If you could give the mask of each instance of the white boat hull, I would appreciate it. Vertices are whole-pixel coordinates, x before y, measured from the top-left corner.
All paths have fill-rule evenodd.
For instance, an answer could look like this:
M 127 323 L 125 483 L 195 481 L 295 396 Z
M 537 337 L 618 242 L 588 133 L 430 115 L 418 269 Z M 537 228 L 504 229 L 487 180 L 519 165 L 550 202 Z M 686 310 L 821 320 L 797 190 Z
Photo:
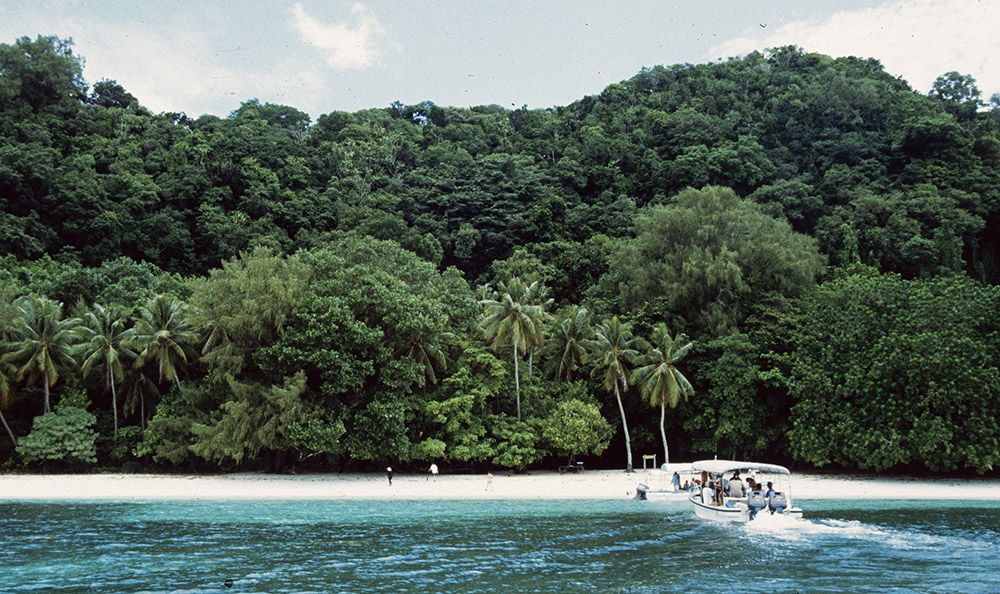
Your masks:
M 732 507 L 706 505 L 702 503 L 699 496 L 695 495 L 688 498 L 696 515 L 700 518 L 713 521 L 727 523 L 747 523 L 751 521 L 749 511 L 745 504 L 739 503 Z M 772 514 L 767 510 L 763 510 L 756 515 L 753 522 L 761 521 L 765 522 L 772 518 L 788 518 L 801 519 L 803 515 L 801 508 L 793 508 Z

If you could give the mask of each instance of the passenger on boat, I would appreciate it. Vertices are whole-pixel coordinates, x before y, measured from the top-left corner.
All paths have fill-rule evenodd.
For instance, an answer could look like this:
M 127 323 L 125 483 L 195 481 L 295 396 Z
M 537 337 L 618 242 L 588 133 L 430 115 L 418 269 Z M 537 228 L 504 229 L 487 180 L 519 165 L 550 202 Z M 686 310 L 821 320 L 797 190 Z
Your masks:
M 715 505 L 715 500 L 716 494 L 710 483 L 703 487 L 701 492 L 702 502 L 707 505 Z
M 687 492 L 691 492 L 692 486 L 689 480 L 685 480 L 685 481 L 682 487 L 683 491 Z
M 767 483 L 767 488 L 765 494 L 764 492 L 764 497 L 770 499 L 771 496 L 774 495 L 775 491 L 773 488 L 773 484 L 770 480 Z
M 732 498 L 742 498 L 746 496 L 744 485 L 737 472 L 730 478 L 728 488 L 728 496 Z

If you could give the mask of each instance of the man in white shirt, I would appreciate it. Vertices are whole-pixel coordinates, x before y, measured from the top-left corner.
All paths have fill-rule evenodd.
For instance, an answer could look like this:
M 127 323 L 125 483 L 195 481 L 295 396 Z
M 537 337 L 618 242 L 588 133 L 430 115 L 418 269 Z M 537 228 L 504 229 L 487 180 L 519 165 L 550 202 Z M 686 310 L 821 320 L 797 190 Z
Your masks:
M 734 498 L 741 498 L 746 496 L 744 485 L 738 474 L 734 474 L 732 478 L 729 480 L 728 487 L 728 496 Z

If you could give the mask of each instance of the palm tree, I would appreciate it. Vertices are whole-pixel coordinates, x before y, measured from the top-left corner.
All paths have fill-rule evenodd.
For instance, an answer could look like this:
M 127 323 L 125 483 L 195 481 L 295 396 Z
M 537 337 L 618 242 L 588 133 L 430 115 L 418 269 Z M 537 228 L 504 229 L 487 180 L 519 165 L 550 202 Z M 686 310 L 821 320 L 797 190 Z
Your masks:
M 104 381 L 104 390 L 111 390 L 114 421 L 114 436 L 117 437 L 118 421 L 118 406 L 116 384 L 123 380 L 125 371 L 122 360 L 131 361 L 138 356 L 128 346 L 134 334 L 133 330 L 125 328 L 126 319 L 123 313 L 114 309 L 95 304 L 91 310 L 85 314 L 83 324 L 77 329 L 82 341 L 78 348 L 82 360 L 81 371 L 85 378 L 96 368 L 101 368 Z
M 682 333 L 672 338 L 666 326 L 662 322 L 654 330 L 650 347 L 645 357 L 647 364 L 633 371 L 633 382 L 640 384 L 643 396 L 651 406 L 659 406 L 661 411 L 660 422 L 661 435 L 663 442 L 665 463 L 669 463 L 669 453 L 664 425 L 666 404 L 675 409 L 681 396 L 688 397 L 694 393 L 693 386 L 676 367 L 676 363 L 688 353 L 694 344 Z
M 175 298 L 161 294 L 149 300 L 145 307 L 139 309 L 140 316 L 136 323 L 130 344 L 138 352 L 137 367 L 142 367 L 154 359 L 157 364 L 159 383 L 174 383 L 180 388 L 179 374 L 188 361 L 198 340 L 198 334 L 187 319 L 184 304 Z
M 550 371 L 555 378 L 572 381 L 575 372 L 584 366 L 587 353 L 585 346 L 593 333 L 590 322 L 591 316 L 589 311 L 582 307 L 571 306 L 561 311 L 553 328 L 553 332 L 546 346 L 546 351 L 551 356 Z
M 541 343 L 541 324 L 545 316 L 544 306 L 526 303 L 528 288 L 520 279 L 515 277 L 505 284 L 501 283 L 498 297 L 481 300 L 480 304 L 484 306 L 484 315 L 481 324 L 486 340 L 496 349 L 512 346 L 515 372 L 517 419 L 521 420 L 519 363 L 520 353 L 530 347 Z
M 445 371 L 447 367 L 447 361 L 445 353 L 442 347 L 442 342 L 453 338 L 454 334 L 447 332 L 443 332 L 430 339 L 420 336 L 411 342 L 407 356 L 415 360 L 421 367 L 425 381 L 433 385 L 437 383 L 437 378 L 435 368 Z
M 126 372 L 123 387 L 123 409 L 126 414 L 133 414 L 138 404 L 140 415 L 140 426 L 144 429 L 146 425 L 146 404 L 147 395 L 151 400 L 159 393 L 155 384 L 148 376 L 145 370 L 140 368 L 132 368 Z
M 528 358 L 528 375 L 529 379 L 533 378 L 533 357 L 536 350 L 544 347 L 544 323 L 550 320 L 551 316 L 547 312 L 548 308 L 552 305 L 554 301 L 550 296 L 550 290 L 539 280 L 532 280 L 527 286 L 522 302 L 531 305 L 541 306 L 542 312 L 540 331 L 538 332 L 534 341 L 527 346 Z
M 16 381 L 41 381 L 44 393 L 44 412 L 50 412 L 50 388 L 59 382 L 60 372 L 75 367 L 75 362 L 72 356 L 73 347 L 76 337 L 73 329 L 80 321 L 74 318 L 62 319 L 62 304 L 43 297 L 32 295 L 17 299 L 14 304 L 20 314 L 14 319 L 13 340 L 8 346 L 8 352 L 3 355 L 3 361 L 16 363 Z
M 8 297 L 7 291 L 1 291 L 0 296 L 0 419 L 16 450 L 17 441 L 2 411 L 9 407 L 13 399 L 15 384 L 14 378 L 16 373 L 16 367 L 3 359 L 2 354 L 10 347 L 13 336 L 9 334 L 13 326 L 13 321 L 19 312 Z
M 9 407 L 12 400 L 14 387 L 13 376 L 16 371 L 14 366 L 4 361 L 0 361 L 0 420 L 14 447 L 16 450 L 17 445 L 17 441 L 3 414 L 3 410 Z
M 597 369 L 603 376 L 603 385 L 606 390 L 614 392 L 621 416 L 627 456 L 627 472 L 633 472 L 633 462 L 629 430 L 620 392 L 628 390 L 628 375 L 630 365 L 638 359 L 642 340 L 632 335 L 632 328 L 630 324 L 622 323 L 616 315 L 598 325 L 594 333 L 596 337 L 586 344 Z

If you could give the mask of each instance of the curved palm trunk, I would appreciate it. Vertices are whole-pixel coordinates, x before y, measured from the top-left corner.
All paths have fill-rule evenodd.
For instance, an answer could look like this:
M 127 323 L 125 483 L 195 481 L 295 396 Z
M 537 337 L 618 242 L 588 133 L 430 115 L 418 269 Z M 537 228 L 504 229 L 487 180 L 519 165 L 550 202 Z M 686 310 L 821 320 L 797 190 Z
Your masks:
M 514 358 L 515 376 L 516 398 L 516 409 L 518 421 L 521 421 L 520 389 L 519 386 L 519 373 L 518 352 L 516 342 L 514 345 Z
M 666 435 L 665 432 L 665 400 L 661 404 L 660 428 L 664 451 L 664 463 L 669 465 L 669 453 Z
M 47 375 L 45 375 L 43 384 L 44 392 L 44 412 L 47 413 L 51 411 L 50 404 L 50 395 L 49 384 L 48 380 Z
M 10 439 L 15 449 L 16 449 L 17 445 L 17 441 L 4 416 L 1 410 L 0 413 L 0 420 Z
M 533 376 L 533 359 L 534 349 L 533 347 L 529 349 L 529 360 L 528 377 L 530 381 Z
M 116 439 L 117 436 L 118 426 L 117 401 L 115 384 L 113 375 L 109 368 L 108 377 L 110 383 L 112 396 L 112 404 L 114 423 L 113 437 Z
M 619 389 L 618 380 L 616 378 L 614 387 L 615 389 L 615 394 L 622 420 L 627 456 L 627 472 L 630 473 L 633 471 L 633 465 L 632 452 L 630 442 L 630 436 L 627 424 L 627 421 Z

